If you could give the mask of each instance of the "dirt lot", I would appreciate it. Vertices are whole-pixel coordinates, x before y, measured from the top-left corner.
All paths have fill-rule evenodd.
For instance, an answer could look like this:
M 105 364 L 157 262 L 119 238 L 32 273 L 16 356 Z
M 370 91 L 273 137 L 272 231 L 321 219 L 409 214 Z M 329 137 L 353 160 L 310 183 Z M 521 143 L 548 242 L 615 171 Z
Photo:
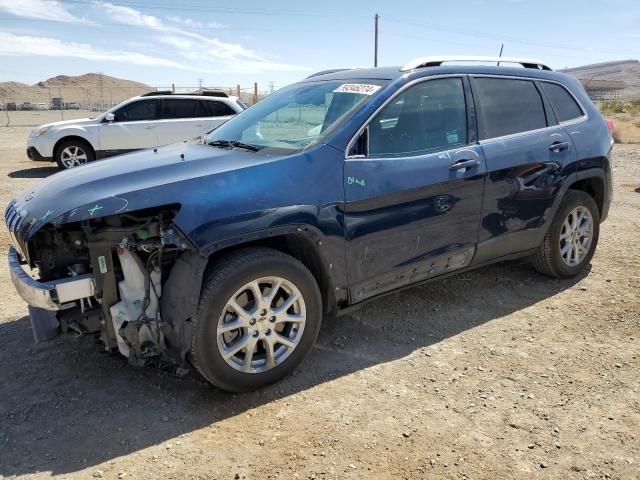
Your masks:
M 640 147 L 617 146 L 615 166 L 616 193 L 610 216 L 602 228 L 600 244 L 589 272 L 573 280 L 554 282 L 518 262 L 498 265 L 412 289 L 372 303 L 349 316 L 326 320 L 317 346 L 295 375 L 263 391 L 241 395 L 224 394 L 207 385 L 195 373 L 181 379 L 154 368 L 136 369 L 120 357 L 101 353 L 92 338 L 65 336 L 42 346 L 34 346 L 24 303 L 15 294 L 4 262 L 0 263 L 0 366 L 0 477 L 147 478 L 203 479 L 330 478 L 444 478 L 467 479 L 539 478 L 577 479 L 590 478 L 639 479 L 640 467 Z M 0 128 L 0 204 L 5 205 L 13 194 L 55 170 L 27 161 L 23 151 L 28 128 Z M 7 245 L 8 237 L 2 227 L 0 242 Z

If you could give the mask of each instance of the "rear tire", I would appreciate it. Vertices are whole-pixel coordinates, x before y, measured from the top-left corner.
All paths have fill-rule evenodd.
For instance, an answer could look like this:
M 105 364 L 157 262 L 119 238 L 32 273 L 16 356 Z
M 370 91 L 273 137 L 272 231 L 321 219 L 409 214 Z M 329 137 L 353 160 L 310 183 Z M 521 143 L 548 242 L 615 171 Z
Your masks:
M 79 166 L 95 160 L 95 154 L 93 148 L 85 141 L 76 139 L 73 139 L 62 142 L 56 149 L 55 154 L 55 160 L 61 170 L 65 170 Z
M 593 257 L 598 241 L 599 235 L 600 217 L 598 208 L 593 198 L 585 192 L 576 190 L 569 190 L 564 197 L 539 249 L 532 257 L 533 266 L 541 273 L 555 278 L 567 278 L 575 276 L 581 272 Z
M 191 362 L 207 381 L 224 390 L 236 392 L 251 391 L 280 380 L 298 366 L 309 352 L 317 339 L 322 317 L 322 303 L 319 288 L 311 272 L 296 259 L 279 251 L 261 247 L 238 250 L 219 260 L 206 274 L 198 307 L 190 355 Z

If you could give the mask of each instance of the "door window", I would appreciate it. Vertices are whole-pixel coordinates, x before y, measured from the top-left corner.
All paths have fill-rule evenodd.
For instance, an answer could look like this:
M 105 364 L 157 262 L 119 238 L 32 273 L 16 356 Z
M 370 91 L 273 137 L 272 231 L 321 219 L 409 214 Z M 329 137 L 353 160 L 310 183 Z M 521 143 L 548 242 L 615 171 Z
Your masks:
M 485 133 L 483 138 L 492 138 L 539 129 L 547 126 L 547 121 L 541 96 L 534 83 L 528 80 L 493 78 L 474 78 L 474 85 L 482 111 Z
M 165 119 L 175 119 L 196 118 L 196 101 L 191 99 L 165 99 L 162 118 Z
M 114 113 L 115 118 L 113 119 L 117 122 L 140 121 L 156 120 L 158 118 L 159 104 L 159 100 L 143 100 L 135 102 L 126 105 Z
M 542 87 L 550 101 L 555 112 L 559 122 L 566 122 L 580 117 L 584 115 L 582 110 L 573 97 L 564 87 L 558 84 L 546 82 L 541 82 Z
M 230 106 L 225 103 L 219 101 L 207 100 L 198 100 L 197 117 L 212 117 L 227 116 L 237 114 Z
M 423 82 L 409 88 L 396 97 L 377 114 L 369 124 L 369 157 L 411 156 L 461 146 L 467 144 L 467 120 L 464 90 L 461 78 L 443 78 Z

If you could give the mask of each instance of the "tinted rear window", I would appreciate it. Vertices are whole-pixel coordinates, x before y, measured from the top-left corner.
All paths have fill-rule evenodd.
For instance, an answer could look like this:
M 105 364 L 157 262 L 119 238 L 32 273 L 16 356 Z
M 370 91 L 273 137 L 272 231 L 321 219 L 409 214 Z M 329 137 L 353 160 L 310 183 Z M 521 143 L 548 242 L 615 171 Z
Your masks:
M 165 99 L 164 102 L 163 119 L 196 118 L 196 101 L 189 99 Z
M 198 100 L 198 117 L 213 117 L 233 115 L 236 113 L 230 106 L 223 102 L 211 100 Z
M 559 122 L 565 122 L 582 116 L 583 113 L 580 107 L 570 93 L 561 85 L 547 82 L 542 82 L 541 85 L 549 99 L 555 112 Z
M 476 78 L 474 83 L 482 110 L 485 130 L 484 138 L 493 138 L 547 127 L 546 117 L 541 96 L 533 82 L 528 80 L 489 78 Z

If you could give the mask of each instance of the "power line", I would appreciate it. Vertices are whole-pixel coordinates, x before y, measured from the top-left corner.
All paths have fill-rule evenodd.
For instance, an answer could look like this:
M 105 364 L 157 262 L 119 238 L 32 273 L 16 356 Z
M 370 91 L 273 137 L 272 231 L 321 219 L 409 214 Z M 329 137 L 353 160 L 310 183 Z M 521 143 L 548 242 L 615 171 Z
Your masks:
M 259 32 L 273 32 L 296 33 L 307 33 L 311 30 L 308 28 L 297 30 L 270 29 L 248 28 L 235 28 L 231 29 L 206 27 L 202 27 L 178 25 L 168 25 L 169 26 L 185 30 L 191 30 L 213 32 L 217 34 L 231 33 L 240 31 Z M 138 25 L 127 23 L 117 23 L 109 22 L 99 23 L 91 22 L 83 26 L 91 28 L 98 26 L 99 27 L 120 27 L 141 29 L 142 28 L 151 29 L 151 27 L 143 25 Z M 9 17 L 5 16 L 0 16 L 0 20 L 8 20 L 20 22 L 52 23 L 69 24 L 70 22 L 62 20 L 44 19 L 33 19 Z M 333 30 L 322 27 L 319 31 L 335 33 L 352 31 L 352 27 L 338 30 Z
M 154 9 L 187 12 L 210 12 L 226 14 L 263 15 L 293 16 L 314 17 L 360 17 L 365 18 L 365 15 L 345 12 L 336 13 L 316 12 L 312 12 L 296 10 L 244 8 L 209 6 L 188 6 L 172 4 L 142 3 L 132 1 L 119 1 L 112 5 L 117 6 L 143 8 L 149 10 Z M 85 5 L 94 5 L 93 0 L 66 0 L 65 3 L 73 3 Z
M 424 29 L 425 27 L 449 33 L 454 33 L 474 37 L 484 38 L 500 42 L 507 41 L 513 43 L 525 44 L 540 47 L 575 51 L 577 50 L 581 51 L 585 49 L 585 45 L 579 46 L 563 45 L 556 43 L 534 42 L 504 35 L 497 36 L 493 34 L 465 29 L 457 29 L 448 25 L 441 25 L 428 22 L 416 22 L 411 20 L 398 17 L 389 17 L 385 16 L 386 20 L 399 24 L 417 26 Z M 589 49 L 589 53 L 601 53 L 604 55 L 617 55 L 620 53 L 612 50 L 610 51 L 600 50 L 598 51 Z

